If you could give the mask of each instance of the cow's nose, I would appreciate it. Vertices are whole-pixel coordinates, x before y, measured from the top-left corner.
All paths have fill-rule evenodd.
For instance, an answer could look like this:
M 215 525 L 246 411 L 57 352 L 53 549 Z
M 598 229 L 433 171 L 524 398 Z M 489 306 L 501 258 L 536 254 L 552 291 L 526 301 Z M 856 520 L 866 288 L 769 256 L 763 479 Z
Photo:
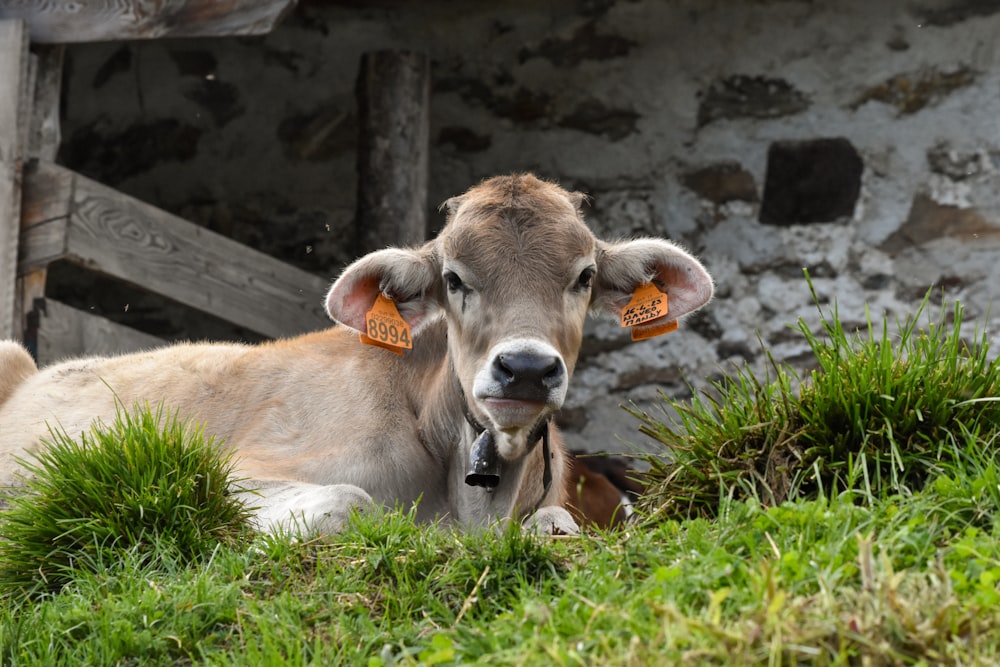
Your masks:
M 559 387 L 565 380 L 565 368 L 560 357 L 553 355 L 522 353 L 500 353 L 494 359 L 492 372 L 494 380 L 502 387 L 505 397 L 516 399 L 546 401 L 550 390 Z

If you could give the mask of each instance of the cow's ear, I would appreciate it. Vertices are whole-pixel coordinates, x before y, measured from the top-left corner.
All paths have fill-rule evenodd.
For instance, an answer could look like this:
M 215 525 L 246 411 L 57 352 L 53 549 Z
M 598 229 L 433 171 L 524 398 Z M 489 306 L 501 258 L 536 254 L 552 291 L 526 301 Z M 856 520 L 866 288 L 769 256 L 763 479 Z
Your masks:
M 651 282 L 668 295 L 669 312 L 663 321 L 677 320 L 705 305 L 712 298 L 714 287 L 711 277 L 699 261 L 675 244 L 661 239 L 638 239 L 619 243 L 598 242 L 597 273 L 591 307 L 596 313 L 618 318 L 638 286 Z
M 366 314 L 373 306 L 379 293 L 383 293 L 395 303 L 400 315 L 408 322 L 415 338 L 423 325 L 427 324 L 440 309 L 440 276 L 430 245 L 416 249 L 389 248 L 371 253 L 349 265 L 331 287 L 326 298 L 326 309 L 331 318 L 348 327 L 362 332 L 366 330 Z
M 590 197 L 585 193 L 577 191 L 566 193 L 571 203 L 577 211 L 582 211 L 585 205 L 590 202 Z
M 439 207 L 439 211 L 444 211 L 449 218 L 454 216 L 463 202 L 465 201 L 465 195 L 457 195 L 459 196 L 454 196 L 444 201 Z

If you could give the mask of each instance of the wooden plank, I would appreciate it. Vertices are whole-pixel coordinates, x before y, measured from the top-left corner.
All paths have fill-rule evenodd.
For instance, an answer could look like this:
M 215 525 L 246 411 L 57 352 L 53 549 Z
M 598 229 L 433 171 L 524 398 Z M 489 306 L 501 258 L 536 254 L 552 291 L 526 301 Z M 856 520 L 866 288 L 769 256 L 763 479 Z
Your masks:
M 138 331 L 104 318 L 71 307 L 51 299 L 39 299 L 34 302 L 29 318 L 32 324 L 28 339 L 28 346 L 36 356 L 39 365 L 47 365 L 64 358 L 94 355 L 114 355 L 151 349 L 168 344 L 164 340 Z
M 68 234 L 69 217 L 67 216 L 24 227 L 21 232 L 18 273 L 22 275 L 37 269 L 43 269 L 51 263 L 65 258 L 69 255 Z
M 73 192 L 76 174 L 70 170 L 48 168 L 51 162 L 36 161 L 28 164 L 24 171 L 21 207 L 21 220 L 22 234 L 27 233 L 30 227 L 48 221 L 63 218 L 68 218 L 72 210 Z
M 32 272 L 37 274 L 32 288 L 22 287 L 22 294 L 32 293 L 33 297 L 23 302 L 22 310 L 31 309 L 31 300 L 44 294 L 45 269 L 51 263 L 67 256 L 67 227 L 72 210 L 76 173 L 63 168 L 51 168 L 51 163 L 34 161 L 25 168 L 22 192 L 20 246 L 18 257 L 18 267 L 19 281 Z
M 28 93 L 30 84 L 30 63 L 27 32 L 22 21 L 0 21 L 0 338 L 21 338 L 22 323 L 16 304 L 16 279 L 20 221 L 21 183 L 31 99 Z
M 118 279 L 267 336 L 279 337 L 325 328 L 331 324 L 321 304 L 329 282 L 130 197 L 59 166 L 47 162 L 28 173 L 26 192 L 46 192 L 48 197 L 69 195 L 72 201 L 59 203 L 48 201 L 30 208 L 50 213 L 68 209 L 68 217 L 53 217 L 25 228 L 20 270 L 26 271 L 61 258 Z
M 427 237 L 427 203 L 429 148 L 429 121 L 430 60 L 425 54 L 399 51 L 378 51 L 363 54 L 357 81 L 357 101 L 359 120 L 357 223 L 358 241 L 357 254 L 363 254 L 392 245 L 402 246 L 422 243 Z
M 30 2 L 22 0 L 0 0 L 0 19 L 22 19 L 29 25 L 32 42 L 49 44 L 162 38 L 255 35 L 270 32 L 283 15 L 294 6 L 295 0 L 122 0 L 109 1 L 53 0 Z

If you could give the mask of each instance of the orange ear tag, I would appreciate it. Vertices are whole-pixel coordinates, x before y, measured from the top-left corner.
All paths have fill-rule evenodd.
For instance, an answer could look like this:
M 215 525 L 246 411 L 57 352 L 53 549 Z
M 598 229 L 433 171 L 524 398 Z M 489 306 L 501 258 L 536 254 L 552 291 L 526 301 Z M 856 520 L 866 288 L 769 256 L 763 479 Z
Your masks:
M 631 337 L 633 341 L 638 341 L 643 340 L 672 332 L 678 329 L 679 325 L 676 319 L 661 324 L 638 326 L 632 328 Z
M 367 332 L 360 334 L 361 342 L 389 350 L 402 356 L 404 349 L 412 349 L 412 337 L 409 324 L 403 319 L 393 301 L 380 292 L 371 310 L 366 313 Z
M 645 323 L 660 319 L 668 314 L 668 295 L 662 292 L 652 283 L 647 283 L 637 287 L 630 301 L 622 311 L 621 320 L 621 327 L 632 327 L 632 340 L 637 341 L 668 333 L 677 329 L 678 325 L 676 320 L 642 327 Z

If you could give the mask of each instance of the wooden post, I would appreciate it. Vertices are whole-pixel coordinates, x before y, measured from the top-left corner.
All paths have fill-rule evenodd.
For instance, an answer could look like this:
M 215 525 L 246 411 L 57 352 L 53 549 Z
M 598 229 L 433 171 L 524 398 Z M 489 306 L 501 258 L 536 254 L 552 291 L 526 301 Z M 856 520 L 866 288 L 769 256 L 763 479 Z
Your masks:
M 61 139 L 60 105 L 64 47 L 60 45 L 33 47 L 34 52 L 31 56 L 33 76 L 29 77 L 33 84 L 33 101 L 27 127 L 27 156 L 32 160 L 45 160 L 54 163 Z M 15 287 L 14 313 L 17 330 L 21 335 L 22 340 L 38 361 L 42 361 L 37 346 L 37 327 L 32 325 L 32 314 L 36 300 L 44 298 L 48 267 L 42 266 L 26 272 L 19 267 Z M 28 181 L 28 166 L 22 174 L 21 217 L 21 227 L 20 240 L 24 237 L 23 229 L 26 215 L 30 215 L 31 202 L 24 191 Z
M 27 141 L 27 128 L 31 107 L 31 72 L 27 30 L 22 20 L 0 21 L 0 339 L 11 338 L 20 339 L 22 326 L 20 312 L 15 306 L 16 294 L 17 257 L 19 236 L 22 177 Z
M 29 128 L 28 143 L 28 156 L 54 163 L 61 141 L 60 108 L 64 53 L 64 47 L 60 45 L 34 45 L 32 58 L 37 63 L 34 90 L 33 105 Z
M 362 55 L 356 90 L 359 121 L 357 211 L 358 253 L 362 254 L 391 245 L 408 245 L 422 243 L 427 237 L 427 193 L 428 175 L 430 62 L 426 54 L 398 51 L 376 51 Z

